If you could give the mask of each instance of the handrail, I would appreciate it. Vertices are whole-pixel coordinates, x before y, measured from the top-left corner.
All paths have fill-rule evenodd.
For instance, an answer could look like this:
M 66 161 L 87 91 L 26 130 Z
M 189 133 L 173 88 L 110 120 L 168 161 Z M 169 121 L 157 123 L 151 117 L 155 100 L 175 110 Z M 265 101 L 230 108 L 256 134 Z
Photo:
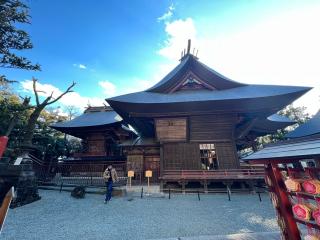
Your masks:
M 174 176 L 177 178 L 185 179 L 191 177 L 198 177 L 202 179 L 203 178 L 204 179 L 212 177 L 243 177 L 263 177 L 265 172 L 263 171 L 265 170 L 251 169 L 225 169 L 221 170 L 164 170 L 162 178 L 171 177 L 169 176 Z
M 242 173 L 246 174 L 259 173 L 264 173 L 264 170 L 257 169 L 226 169 L 222 170 L 164 170 L 164 173 L 176 173 L 187 174 L 198 173 L 196 174 L 203 173 L 201 174 L 220 173 L 226 174 L 235 173 Z

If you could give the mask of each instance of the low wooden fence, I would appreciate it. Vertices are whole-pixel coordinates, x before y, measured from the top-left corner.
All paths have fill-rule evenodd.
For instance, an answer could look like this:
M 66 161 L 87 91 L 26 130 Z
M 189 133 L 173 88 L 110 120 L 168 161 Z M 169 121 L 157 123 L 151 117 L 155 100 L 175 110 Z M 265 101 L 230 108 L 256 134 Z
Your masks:
M 67 184 L 89 186 L 104 186 L 105 182 L 103 178 L 103 173 L 110 163 L 110 162 L 106 163 L 86 163 L 82 164 L 76 163 L 61 163 L 55 166 L 54 172 L 55 174 L 51 181 L 52 183 L 61 184 Z M 125 178 L 126 170 L 126 163 L 113 163 L 112 165 L 116 170 L 121 183 L 124 184 L 126 183 L 126 176 Z
M 70 184 L 71 185 L 96 186 L 101 186 L 105 184 L 103 177 L 103 173 L 108 166 L 111 165 L 115 168 L 117 172 L 119 177 L 122 182 L 126 180 L 126 162 L 101 162 L 62 162 L 55 164 L 49 164 L 42 161 L 31 155 L 30 156 L 30 160 L 33 164 L 33 168 L 36 174 L 39 184 L 54 184 L 59 185 L 62 183 L 66 185 Z

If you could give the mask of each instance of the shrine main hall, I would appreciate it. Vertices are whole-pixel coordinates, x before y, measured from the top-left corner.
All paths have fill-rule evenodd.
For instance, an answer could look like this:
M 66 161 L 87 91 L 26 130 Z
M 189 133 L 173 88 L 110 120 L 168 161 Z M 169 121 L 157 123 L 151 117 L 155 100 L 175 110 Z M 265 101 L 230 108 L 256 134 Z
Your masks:
M 276 113 L 311 89 L 310 87 L 269 85 L 260 85 L 246 84 L 234 81 L 220 74 L 199 61 L 198 57 L 190 53 L 190 44 L 179 64 L 160 81 L 152 87 L 143 91 L 105 99 L 111 107 L 89 108 L 80 116 L 69 121 L 57 123 L 52 127 L 65 133 L 81 138 L 86 145 L 82 153 L 78 154 L 76 158 L 80 160 L 93 161 L 97 159 L 113 162 L 122 161 L 126 163 L 126 171 L 133 170 L 138 174 L 148 170 L 153 170 L 153 180 L 157 181 L 171 171 L 209 171 L 235 169 L 240 169 L 239 150 L 250 147 L 255 150 L 255 141 L 257 137 L 274 133 L 296 122 Z

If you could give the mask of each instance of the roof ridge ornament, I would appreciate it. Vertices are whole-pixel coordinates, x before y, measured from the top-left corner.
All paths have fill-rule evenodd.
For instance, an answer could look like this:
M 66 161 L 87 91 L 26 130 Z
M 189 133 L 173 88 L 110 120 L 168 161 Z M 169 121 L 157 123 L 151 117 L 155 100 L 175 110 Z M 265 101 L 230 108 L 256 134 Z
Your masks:
M 193 48 L 192 54 L 190 53 L 191 45 L 191 39 L 188 39 L 187 52 L 186 49 L 183 49 L 183 51 L 181 51 L 181 56 L 180 61 L 183 61 L 186 57 L 190 55 L 194 57 L 197 61 L 198 60 L 198 56 L 197 58 L 198 52 L 198 48 L 197 50 L 195 55 L 194 56 L 195 48 Z

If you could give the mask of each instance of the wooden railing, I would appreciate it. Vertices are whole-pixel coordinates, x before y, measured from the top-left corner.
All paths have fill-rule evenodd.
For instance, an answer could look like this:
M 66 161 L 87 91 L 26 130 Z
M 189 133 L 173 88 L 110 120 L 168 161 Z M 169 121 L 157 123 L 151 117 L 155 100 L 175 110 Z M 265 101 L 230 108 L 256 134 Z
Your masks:
M 126 169 L 126 163 L 102 162 L 104 163 L 58 163 L 55 167 L 57 168 L 53 171 L 56 173 L 60 173 L 63 175 L 74 175 L 88 173 L 93 173 L 98 172 L 103 173 L 106 168 L 111 164 L 117 171 L 120 175 L 121 174 L 125 173 Z
M 126 163 L 114 163 L 106 162 L 104 163 L 60 163 L 56 165 L 50 170 L 51 178 L 50 183 L 61 184 L 68 185 L 66 184 L 89 186 L 98 186 L 105 185 L 105 182 L 103 178 L 103 173 L 106 168 L 111 164 L 116 170 L 121 181 L 122 182 L 126 180 L 125 174 L 126 174 Z
M 263 179 L 264 177 L 264 170 L 262 169 L 229 169 L 225 170 L 165 170 L 162 175 L 161 179 L 166 180 L 177 180 L 179 179 L 184 180 L 182 179 L 189 180 L 208 180 L 213 179 L 211 180 L 226 179 Z
M 83 161 L 76 161 L 53 163 L 46 163 L 36 157 L 29 154 L 30 161 L 32 161 L 33 169 L 34 170 L 39 184 L 51 183 L 58 184 L 65 183 L 63 184 L 85 185 L 83 186 L 94 185 L 104 185 L 104 181 L 102 177 L 104 170 L 111 164 L 117 170 L 118 176 L 122 179 L 124 178 L 126 171 L 126 163 L 123 161 L 101 161 L 97 162 Z
M 76 158 L 87 157 L 91 157 L 100 156 L 98 157 L 104 156 L 102 157 L 108 156 L 106 152 L 92 152 L 94 153 L 90 152 L 92 153 L 88 152 L 82 153 L 76 152 L 78 153 L 73 153 L 73 157 Z

